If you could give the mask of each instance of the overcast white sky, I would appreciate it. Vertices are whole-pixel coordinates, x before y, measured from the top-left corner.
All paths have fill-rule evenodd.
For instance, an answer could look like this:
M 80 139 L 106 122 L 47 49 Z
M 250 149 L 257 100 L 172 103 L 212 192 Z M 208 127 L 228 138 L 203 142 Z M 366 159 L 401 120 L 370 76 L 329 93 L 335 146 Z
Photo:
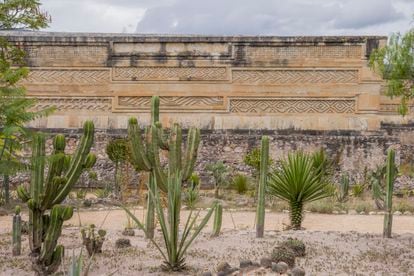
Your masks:
M 52 17 L 52 22 L 48 31 L 92 32 L 167 33 L 174 34 L 235 35 L 239 34 L 250 35 L 362 35 L 366 34 L 379 35 L 388 35 L 392 32 L 398 31 L 403 32 L 413 26 L 414 0 L 41 0 L 43 9 L 49 12 Z

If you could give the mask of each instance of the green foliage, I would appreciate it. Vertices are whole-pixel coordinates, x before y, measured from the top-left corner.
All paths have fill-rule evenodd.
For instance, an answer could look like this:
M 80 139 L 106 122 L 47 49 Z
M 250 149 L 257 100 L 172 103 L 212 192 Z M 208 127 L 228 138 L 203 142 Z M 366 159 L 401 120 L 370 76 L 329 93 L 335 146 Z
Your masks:
M 280 244 L 281 247 L 289 248 L 290 249 L 294 252 L 296 257 L 304 257 L 306 254 L 306 247 L 303 241 L 300 240 L 296 238 L 287 238 L 289 239 L 285 241 Z
M 0 38 L 0 175 L 4 175 L 6 179 L 9 175 L 13 175 L 18 171 L 28 168 L 24 164 L 20 162 L 21 156 L 20 149 L 26 138 L 29 138 L 30 134 L 25 127 L 26 124 L 36 118 L 47 115 L 53 111 L 53 108 L 41 111 L 32 111 L 36 100 L 26 98 L 25 89 L 18 83 L 24 78 L 28 76 L 29 71 L 24 65 L 24 61 L 25 53 L 23 49 L 7 41 L 7 38 Z M 46 27 L 49 20 L 48 15 L 39 9 L 40 2 L 35 0 L 5 0 L 0 2 L 0 30 L 25 28 L 24 29 L 35 30 Z M 8 190 L 8 180 L 3 187 L 6 191 L 5 200 L 7 203 L 9 199 Z
M 327 156 L 325 151 L 322 147 L 320 150 L 316 151 L 312 154 L 313 166 L 315 170 L 317 175 L 324 181 L 330 181 L 329 177 L 331 176 L 332 172 L 332 162 Z
M 349 192 L 349 183 L 350 185 L 349 174 L 347 173 L 343 173 L 340 180 L 339 187 L 336 193 L 336 198 L 338 202 L 343 203 L 347 201 L 348 200 Z
M 80 253 L 78 257 L 75 257 L 74 251 L 71 260 L 71 262 L 69 267 L 68 276 L 83 276 L 82 272 L 83 268 L 83 261 L 82 252 Z
M 299 151 L 299 152 L 290 153 L 287 159 L 281 161 L 281 168 L 277 169 L 270 175 L 270 179 L 268 185 L 268 193 L 281 199 L 288 201 L 290 205 L 290 211 L 291 227 L 294 229 L 300 229 L 301 227 L 303 211 L 303 204 L 331 196 L 327 189 L 327 183 L 321 175 L 323 171 L 319 169 L 321 167 L 315 167 L 312 156 Z
M 222 162 L 224 161 L 216 161 L 218 162 L 211 163 L 206 165 L 206 170 L 210 172 L 212 175 L 214 179 L 215 193 L 215 197 L 218 198 L 219 196 L 219 189 L 224 186 L 227 180 L 229 173 L 229 168 Z
M 185 255 L 188 249 L 196 237 L 200 234 L 201 230 L 205 227 L 216 208 L 217 204 L 214 203 L 213 207 L 209 210 L 198 226 L 196 226 L 196 222 L 199 216 L 200 210 L 194 217 L 192 209 L 184 225 L 183 231 L 179 231 L 181 206 L 181 192 L 182 176 L 180 172 L 176 174 L 171 174 L 168 176 L 167 213 L 168 215 L 166 219 L 158 190 L 159 189 L 155 189 L 156 193 L 154 196 L 157 215 L 160 225 L 164 243 L 166 250 L 163 250 L 153 237 L 150 240 L 160 252 L 164 259 L 164 263 L 162 267 L 167 270 L 175 271 L 179 271 L 185 268 Z M 135 215 L 125 207 L 123 207 L 128 214 L 134 220 L 138 227 L 145 232 L 147 230 Z
M 251 167 L 254 171 L 254 174 L 257 175 L 260 169 L 261 154 L 261 150 L 259 147 L 253 149 L 244 156 L 243 160 L 246 165 Z M 269 166 L 270 166 L 274 163 L 273 159 L 269 158 Z
M 281 262 L 285 262 L 290 268 L 294 267 L 295 263 L 295 257 L 296 255 L 294 251 L 290 248 L 280 246 L 274 248 L 271 254 L 271 258 L 272 262 L 276 263 Z
M 242 174 L 236 174 L 232 179 L 231 186 L 240 194 L 244 194 L 249 188 L 249 181 L 248 177 Z
M 194 188 L 189 187 L 186 189 L 185 196 L 185 202 L 188 208 L 193 209 L 195 208 L 195 206 L 199 199 L 199 189 L 198 187 L 194 187 Z
M 365 189 L 365 186 L 362 184 L 356 184 L 352 186 L 352 196 L 355 197 L 362 197 Z
M 61 234 L 63 222 L 71 218 L 73 213 L 73 208 L 69 206 L 65 206 L 61 204 L 79 178 L 82 172 L 94 165 L 96 158 L 90 151 L 93 143 L 94 131 L 94 126 L 91 121 L 87 121 L 84 125 L 83 133 L 82 137 L 74 154 L 70 158 L 69 166 L 65 166 L 65 161 L 69 156 L 65 154 L 65 137 L 62 135 L 55 136 L 53 143 L 53 151 L 50 157 L 46 158 L 45 148 L 46 140 L 43 134 L 37 133 L 33 136 L 31 166 L 31 179 L 29 192 L 24 185 L 18 186 L 17 193 L 21 200 L 29 207 L 30 231 L 29 237 L 31 253 L 32 265 L 38 275 L 44 275 L 52 274 L 57 271 L 64 253 L 64 247 L 61 245 L 56 245 Z M 48 168 L 47 173 L 45 173 L 47 166 Z
M 332 214 L 335 209 L 335 206 L 331 199 L 327 199 L 329 200 L 324 199 L 319 201 L 308 203 L 310 204 L 306 205 L 306 209 L 310 211 L 315 213 L 328 214 Z
M 413 84 L 414 70 L 414 29 L 410 29 L 406 34 L 395 33 L 390 37 L 386 46 L 373 51 L 370 57 L 370 67 L 382 76 L 386 81 L 386 95 L 392 98 L 395 97 L 400 97 L 401 99 L 400 105 L 397 111 L 402 115 L 408 115 L 408 102 L 414 97 L 414 88 Z
M 370 185 L 371 185 L 372 197 L 373 198 L 378 209 L 382 210 L 384 208 L 385 194 L 384 188 L 385 184 L 386 165 L 382 165 L 377 167 L 375 170 L 371 172 L 369 179 Z
M 360 212 L 369 213 L 372 209 L 372 207 L 370 203 L 368 202 L 363 202 L 359 203 L 355 205 L 355 209 L 357 213 L 362 213 Z
M 111 161 L 115 163 L 114 183 L 114 187 L 115 195 L 119 196 L 120 189 L 118 181 L 119 177 L 119 172 L 118 172 L 120 164 L 131 160 L 130 155 L 131 157 L 130 148 L 128 142 L 126 139 L 114 139 L 110 141 L 109 141 L 106 147 L 106 153 Z M 109 189 L 109 187 L 106 188 Z
M 97 198 L 101 199 L 108 198 L 110 194 L 111 193 L 109 189 L 103 188 L 105 189 L 99 189 L 95 190 L 94 194 L 95 194 Z
M 87 191 L 83 189 L 80 189 L 76 191 L 76 197 L 78 200 L 82 200 L 85 199 L 87 192 Z

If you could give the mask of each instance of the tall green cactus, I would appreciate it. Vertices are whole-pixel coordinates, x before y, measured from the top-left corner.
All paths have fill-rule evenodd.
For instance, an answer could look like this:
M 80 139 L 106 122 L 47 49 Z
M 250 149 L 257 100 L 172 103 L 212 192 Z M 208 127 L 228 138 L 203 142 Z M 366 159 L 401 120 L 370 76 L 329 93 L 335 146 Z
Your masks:
M 386 186 L 385 207 L 384 224 L 383 233 L 383 237 L 387 238 L 391 238 L 392 234 L 392 202 L 393 190 L 394 182 L 397 170 L 395 164 L 395 151 L 392 149 L 390 149 L 387 154 L 386 173 Z
M 268 168 L 269 156 L 269 137 L 263 135 L 261 143 L 261 154 L 260 169 L 260 173 L 258 193 L 258 199 L 256 217 L 256 237 L 262 238 L 264 233 L 265 209 L 265 188 L 267 181 Z
M 151 100 L 151 124 L 145 128 L 144 139 L 142 137 L 141 129 L 136 118 L 130 118 L 128 124 L 128 136 L 130 141 L 132 162 L 137 171 L 149 172 L 147 211 L 146 222 L 146 232 L 147 238 L 152 238 L 154 234 L 155 223 L 154 220 L 154 204 L 155 186 L 159 187 L 163 192 L 167 192 L 167 174 L 162 165 L 160 159 L 160 150 L 164 150 L 168 151 L 168 163 L 169 171 L 183 171 L 182 181 L 187 181 L 193 172 L 197 156 L 198 147 L 200 142 L 200 130 L 195 128 L 190 128 L 187 136 L 186 151 L 182 153 L 182 129 L 177 123 L 173 124 L 168 139 L 164 133 L 164 129 L 159 121 L 159 96 L 153 96 Z
M 20 214 L 21 209 L 20 206 L 16 206 L 15 211 L 15 215 L 13 216 L 12 235 L 12 252 L 13 256 L 17 256 L 21 254 L 21 230 L 22 220 Z
M 222 205 L 218 202 L 217 201 L 216 206 L 214 218 L 213 229 L 212 237 L 216 237 L 219 236 L 221 230 L 222 222 Z
M 62 135 L 55 136 L 53 143 L 53 154 L 47 159 L 48 163 L 48 172 L 45 176 L 46 159 L 45 148 L 46 139 L 44 135 L 40 133 L 36 133 L 33 138 L 32 145 L 31 172 L 30 192 L 22 185 L 18 187 L 17 192 L 21 200 L 27 204 L 29 208 L 29 238 L 33 268 L 38 275 L 47 275 L 52 274 L 57 271 L 64 253 L 64 247 L 61 245 L 57 245 L 57 240 L 61 234 L 63 222 L 71 218 L 73 214 L 73 208 L 66 206 L 60 204 L 66 197 L 79 178 L 83 170 L 90 168 L 95 164 L 96 160 L 95 154 L 89 153 L 93 143 L 94 129 L 94 123 L 88 120 L 84 125 L 82 138 L 73 156 L 65 155 L 64 151 L 65 147 L 65 137 Z

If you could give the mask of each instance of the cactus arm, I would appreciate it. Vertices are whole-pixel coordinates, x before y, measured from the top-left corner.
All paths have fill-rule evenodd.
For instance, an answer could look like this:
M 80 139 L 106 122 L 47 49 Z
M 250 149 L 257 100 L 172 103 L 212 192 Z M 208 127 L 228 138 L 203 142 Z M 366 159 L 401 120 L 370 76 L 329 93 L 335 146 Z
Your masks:
M 27 201 L 29 209 L 29 241 L 32 252 L 39 252 L 41 247 L 42 241 L 42 212 L 40 209 L 40 199 L 43 189 L 44 174 L 45 158 L 45 136 L 40 133 L 36 133 L 33 138 L 32 147 L 31 174 L 30 196 L 31 198 Z
M 160 122 L 156 122 L 155 124 L 158 130 L 157 137 L 158 135 L 158 144 L 160 148 L 160 149 L 165 150 L 169 150 L 169 146 L 168 139 L 165 138 L 166 134 L 165 136 L 164 130 Z
M 19 185 L 17 188 L 17 194 L 20 199 L 25 203 L 30 199 L 30 195 L 29 193 L 23 185 Z
M 62 259 L 64 255 L 64 249 L 63 245 L 58 245 L 54 251 L 51 258 L 50 264 L 48 265 L 47 272 L 48 274 L 52 274 L 57 271 L 61 263 Z
M 145 226 L 146 228 L 145 232 L 146 238 L 151 239 L 154 237 L 155 223 L 155 199 L 154 197 L 156 192 L 156 188 L 155 177 L 153 172 L 151 172 L 149 177 L 148 188 L 147 212 L 146 218 L 146 222 Z
M 53 202 L 53 204 L 58 204 L 62 202 L 65 198 L 69 192 L 72 187 L 78 180 L 83 168 L 83 166 L 93 143 L 94 133 L 94 125 L 92 121 L 86 121 L 84 125 L 84 132 L 79 145 L 75 154 L 72 158 L 69 168 L 65 176 L 67 180 L 64 186 L 60 190 Z
M 139 126 L 138 122 L 136 118 L 130 118 L 128 124 L 128 134 L 130 143 L 132 160 L 134 165 L 137 170 L 141 170 L 148 171 L 151 169 L 151 165 L 146 155 L 141 136 L 141 130 Z
M 151 101 L 151 125 L 156 124 L 154 123 L 159 122 L 159 107 L 160 101 L 159 96 L 152 96 Z
M 151 142 L 149 145 L 150 151 L 149 155 L 151 156 L 150 161 L 153 165 L 152 169 L 156 178 L 157 185 L 162 191 L 166 192 L 167 190 L 166 182 L 167 177 L 164 171 L 160 161 L 159 152 L 158 141 L 157 132 L 157 128 L 153 125 L 150 130 L 150 136 Z
M 180 127 L 178 124 L 174 124 L 172 129 L 171 131 L 169 145 L 169 171 L 172 172 L 176 172 L 180 171 L 181 173 L 181 150 L 182 136 L 182 132 Z
M 194 169 L 197 157 L 199 144 L 200 144 L 200 130 L 196 128 L 190 128 L 188 133 L 187 140 L 187 146 L 185 154 L 185 157 L 183 161 L 183 179 L 184 181 L 188 179 L 191 175 Z
M 15 214 L 13 217 L 12 236 L 12 252 L 13 256 L 17 256 L 21 254 L 21 222 L 22 224 L 20 213 L 20 206 L 16 206 L 16 209 Z
M 217 203 L 215 211 L 214 221 L 213 226 L 213 230 L 212 237 L 216 237 L 219 236 L 221 230 L 222 222 L 222 205 L 219 203 Z
M 384 225 L 383 232 L 383 236 L 387 238 L 391 238 L 392 232 L 392 203 L 393 189 L 396 171 L 395 162 L 395 152 L 393 149 L 389 149 L 387 156 L 386 173 L 386 189 L 385 206 Z
M 54 251 L 54 249 L 57 245 L 57 241 L 61 234 L 63 222 L 71 218 L 73 214 L 73 207 L 66 207 L 62 205 L 55 205 L 52 209 L 50 216 L 50 220 L 49 225 L 47 229 L 46 234 L 44 241 L 44 244 L 41 251 L 40 260 L 48 266 L 52 263 L 52 258 Z
M 256 215 L 257 220 L 256 223 L 256 237 L 262 238 L 264 233 L 265 209 L 265 188 L 267 181 L 268 164 L 269 158 L 269 138 L 263 135 L 261 143 L 261 153 L 260 170 L 260 174 L 258 194 L 257 214 Z

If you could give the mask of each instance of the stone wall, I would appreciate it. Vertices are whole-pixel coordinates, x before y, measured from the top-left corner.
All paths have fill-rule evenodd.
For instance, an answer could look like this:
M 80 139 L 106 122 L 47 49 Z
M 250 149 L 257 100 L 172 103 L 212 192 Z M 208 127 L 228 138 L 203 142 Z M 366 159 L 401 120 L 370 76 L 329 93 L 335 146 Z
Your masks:
M 162 36 L 152 35 L 22 32 L 8 31 L 0 33 L 27 51 L 27 62 L 32 72 L 23 83 L 27 87 L 29 95 L 38 99 L 38 109 L 54 106 L 58 109 L 53 115 L 33 123 L 32 127 L 47 128 L 79 128 L 85 119 L 93 119 L 99 129 L 121 129 L 126 127 L 128 117 L 132 115 L 138 116 L 141 122 L 148 122 L 149 98 L 155 94 L 161 96 L 162 122 L 167 125 L 176 120 L 185 126 L 194 125 L 207 130 L 246 129 L 359 130 L 379 130 L 381 122 L 402 123 L 401 118 L 396 115 L 397 100 L 391 101 L 381 94 L 382 81 L 368 68 L 367 58 L 374 48 L 384 45 L 386 37 L 359 36 L 345 37 L 191 36 Z

